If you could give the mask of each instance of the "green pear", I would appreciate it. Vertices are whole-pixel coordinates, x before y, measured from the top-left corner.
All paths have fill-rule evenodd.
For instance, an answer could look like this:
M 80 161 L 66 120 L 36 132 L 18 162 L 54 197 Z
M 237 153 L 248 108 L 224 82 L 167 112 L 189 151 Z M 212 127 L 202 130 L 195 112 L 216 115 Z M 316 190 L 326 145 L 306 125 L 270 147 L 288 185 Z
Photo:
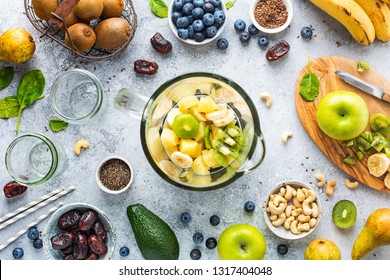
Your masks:
M 31 58 L 35 51 L 35 43 L 33 38 L 29 32 L 23 29 L 19 28 L 12 28 L 0 35 L 0 60 L 8 61 L 14 63 L 22 63 L 26 61 Z
M 341 258 L 341 253 L 337 245 L 330 240 L 324 238 L 320 238 L 312 241 L 308 246 L 304 254 L 304 259 L 307 260 L 340 260 Z
M 378 247 L 385 245 L 390 245 L 390 208 L 381 208 L 376 210 L 370 215 L 365 224 L 362 230 L 356 240 L 353 246 L 351 255 L 353 260 L 359 260 L 370 251 Z

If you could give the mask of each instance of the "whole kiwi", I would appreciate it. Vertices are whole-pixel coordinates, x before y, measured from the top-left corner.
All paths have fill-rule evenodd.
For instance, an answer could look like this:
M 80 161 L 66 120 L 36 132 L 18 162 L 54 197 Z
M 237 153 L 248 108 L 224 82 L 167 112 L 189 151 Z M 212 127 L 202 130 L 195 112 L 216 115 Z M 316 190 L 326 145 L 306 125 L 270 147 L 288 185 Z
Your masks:
M 103 0 L 80 0 L 79 2 L 74 9 L 75 13 L 81 20 L 89 22 L 90 21 L 99 18 L 103 10 Z
M 77 23 L 73 25 L 68 29 L 69 33 L 74 45 L 79 51 L 83 52 L 87 51 L 92 48 L 92 47 L 95 43 L 96 39 L 96 35 L 94 31 L 89 25 L 82 23 Z M 72 47 L 72 45 L 67 33 L 65 35 L 65 41 L 67 46 Z
M 100 48 L 107 49 L 111 49 L 116 48 L 123 45 L 130 38 L 132 29 L 131 25 L 125 19 L 121 18 L 110 18 L 100 22 L 95 28 L 96 36 L 96 43 Z
M 37 17 L 38 17 L 43 20 L 47 20 L 46 21 L 50 19 L 52 15 L 51 13 L 56 11 L 56 10 L 58 6 L 58 0 L 32 0 L 32 6 Z
M 65 21 L 67 28 L 68 28 L 77 23 L 86 23 L 84 22 L 76 16 L 75 12 L 73 10 L 66 19 Z M 62 26 L 61 30 L 64 32 L 65 32 L 65 26 Z
M 115 17 L 119 17 L 121 14 L 124 8 L 124 0 L 103 0 L 103 11 L 100 17 L 101 19 L 105 19 Z

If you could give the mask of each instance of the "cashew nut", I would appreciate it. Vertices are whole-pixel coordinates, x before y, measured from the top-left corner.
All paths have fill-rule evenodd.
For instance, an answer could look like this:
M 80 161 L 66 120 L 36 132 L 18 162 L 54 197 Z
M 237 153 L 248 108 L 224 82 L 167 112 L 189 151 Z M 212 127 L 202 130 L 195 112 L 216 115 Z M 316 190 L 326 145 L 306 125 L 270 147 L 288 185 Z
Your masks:
M 281 187 L 278 195 L 282 197 L 284 197 L 286 193 L 286 189 L 282 187 L 282 189 Z
M 312 190 L 308 190 L 308 195 L 305 200 L 306 200 L 310 203 L 315 201 L 316 199 L 316 193 Z
M 318 180 L 317 187 L 322 188 L 325 184 L 326 180 L 324 175 L 321 173 L 316 173 L 315 176 L 316 179 Z
M 271 94 L 270 94 L 267 92 L 261 92 L 260 95 L 260 99 L 264 100 L 267 103 L 265 104 L 267 108 L 270 108 L 272 105 L 272 98 Z
M 291 215 L 295 217 L 299 216 L 302 212 L 302 208 L 298 208 L 294 210 L 293 210 L 291 214 Z
M 273 221 L 277 220 L 278 219 L 278 215 L 274 214 L 273 213 L 270 217 L 270 220 Z
M 304 188 L 302 188 L 302 190 L 305 196 L 305 200 L 309 195 L 309 193 L 308 189 Z
M 284 203 L 287 204 L 286 201 L 282 196 L 278 195 L 277 195 L 273 201 L 273 203 L 276 205 L 274 206 L 278 206 L 280 203 Z
M 334 189 L 336 185 L 336 181 L 332 180 L 333 181 L 330 181 L 326 187 L 326 191 L 325 192 L 328 196 L 332 196 L 334 192 Z
M 309 222 L 309 223 L 310 228 L 313 228 L 317 223 L 317 219 L 313 218 L 311 218 Z
M 298 201 L 297 197 L 294 197 L 293 200 L 293 205 L 297 208 L 301 208 L 302 206 L 300 202 Z
M 291 226 L 291 224 L 295 219 L 295 218 L 291 216 L 292 217 L 289 217 L 285 220 L 284 225 L 285 229 L 289 230 Z
M 299 223 L 297 229 L 297 230 L 302 232 L 303 231 L 308 231 L 310 230 L 310 226 L 309 223 Z
M 89 147 L 89 142 L 87 140 L 83 139 L 78 141 L 77 141 L 74 146 L 74 150 L 75 154 L 79 155 L 80 154 L 82 149 L 85 149 Z
M 288 185 L 286 185 L 286 192 L 285 196 L 284 196 L 286 200 L 290 200 L 293 196 L 293 193 L 295 189 Z
M 285 131 L 282 135 L 282 141 L 283 143 L 287 143 L 288 139 L 293 136 L 293 133 L 290 131 Z
M 309 216 L 312 215 L 313 210 L 312 209 L 310 206 L 310 201 L 309 203 L 308 199 L 307 199 L 303 201 L 302 205 L 302 209 L 304 214 Z
M 275 196 L 276 195 L 272 194 L 270 195 L 270 199 L 268 200 L 273 201 L 275 197 Z
M 301 233 L 301 231 L 297 228 L 298 224 L 298 222 L 299 221 L 296 220 L 292 221 L 292 222 L 290 226 L 290 229 L 293 234 L 297 234 L 296 235 Z
M 272 225 L 276 227 L 280 226 L 285 222 L 286 218 L 286 214 L 284 213 L 283 213 L 279 215 L 277 220 L 273 221 L 272 220 Z
M 314 218 L 317 218 L 319 214 L 319 212 L 318 205 L 314 202 L 312 202 L 311 205 L 312 212 L 311 216 Z
M 286 206 L 286 204 L 285 203 L 281 203 L 277 206 L 272 202 L 270 201 L 269 205 L 270 211 L 273 215 L 274 214 L 280 215 L 285 210 Z
M 304 193 L 301 188 L 298 188 L 297 191 L 297 198 L 298 202 L 302 203 L 305 199 L 306 198 Z
M 310 216 L 308 215 L 300 214 L 297 219 L 300 223 L 306 223 L 310 221 Z
M 292 211 L 296 209 L 297 208 L 293 205 L 288 205 L 285 211 L 287 217 L 290 217 L 292 213 Z
M 350 189 L 354 189 L 358 187 L 359 183 L 358 181 L 352 182 L 347 178 L 346 180 L 345 178 L 345 185 Z

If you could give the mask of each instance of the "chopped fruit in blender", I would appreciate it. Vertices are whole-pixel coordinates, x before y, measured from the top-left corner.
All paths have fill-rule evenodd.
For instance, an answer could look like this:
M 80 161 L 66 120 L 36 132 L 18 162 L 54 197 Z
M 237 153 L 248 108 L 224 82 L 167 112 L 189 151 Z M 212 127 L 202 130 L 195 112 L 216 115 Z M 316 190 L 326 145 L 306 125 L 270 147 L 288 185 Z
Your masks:
M 210 168 L 216 168 L 220 166 L 220 165 L 216 160 L 214 156 L 214 149 L 206 149 L 202 151 L 202 155 L 205 162 Z
M 208 149 L 212 149 L 211 135 L 212 129 L 210 125 L 206 125 L 204 133 L 204 144 L 207 150 Z
M 217 109 L 217 105 L 213 99 L 209 96 L 202 96 L 199 101 L 197 111 L 203 113 L 209 113 L 213 112 Z
M 177 146 L 179 143 L 179 139 L 177 135 L 172 130 L 168 128 L 164 128 L 162 131 L 160 138 L 162 144 L 167 151 L 177 150 Z
M 176 116 L 182 114 L 182 113 L 179 108 L 173 108 L 172 111 L 171 109 L 167 115 L 166 120 L 167 124 L 168 122 L 169 127 L 173 128 L 172 127 L 173 123 Z
M 201 154 L 203 144 L 199 143 L 196 141 L 192 139 L 182 139 L 180 142 L 179 150 L 183 153 L 188 155 L 193 158 L 195 158 Z
M 199 122 L 199 127 L 197 135 L 194 137 L 194 141 L 195 140 L 198 142 L 203 141 L 204 137 L 205 129 L 206 125 L 205 122 Z
M 214 125 L 216 125 L 218 127 L 222 127 L 227 125 L 235 119 L 235 116 L 232 110 L 228 108 L 227 113 L 223 118 L 213 121 Z
M 195 173 L 199 175 L 209 175 L 210 173 L 209 169 L 211 168 L 206 164 L 202 155 L 201 155 L 194 160 L 192 164 L 192 168 Z
M 176 116 L 173 123 L 172 128 L 176 135 L 182 139 L 189 139 L 195 137 L 198 132 L 199 128 L 199 123 L 196 118 L 192 115 L 190 114 L 181 114 Z
M 215 121 L 224 117 L 227 113 L 227 105 L 224 103 L 220 103 L 216 105 L 216 110 L 210 113 L 208 113 L 205 115 L 206 119 L 211 121 Z
M 191 108 L 191 112 L 197 120 L 201 122 L 205 122 L 207 121 L 206 117 L 204 113 L 200 113 L 198 110 L 197 106 L 195 106 Z
M 193 162 L 192 158 L 188 155 L 184 153 L 178 151 L 171 153 L 171 158 L 172 162 L 182 168 L 187 169 L 191 167 Z
M 178 101 L 178 106 L 181 112 L 186 113 L 187 113 L 187 110 L 193 108 L 191 107 L 195 107 L 199 102 L 198 98 L 194 95 L 190 95 L 180 99 L 179 103 Z

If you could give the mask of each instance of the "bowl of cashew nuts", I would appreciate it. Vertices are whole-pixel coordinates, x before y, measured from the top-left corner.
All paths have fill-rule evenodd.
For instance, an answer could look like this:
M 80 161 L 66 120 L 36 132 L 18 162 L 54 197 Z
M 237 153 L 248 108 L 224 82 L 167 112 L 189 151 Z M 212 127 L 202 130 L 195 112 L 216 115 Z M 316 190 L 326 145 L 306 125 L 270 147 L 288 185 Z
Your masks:
M 301 182 L 293 181 L 288 181 L 279 184 L 271 189 L 263 205 L 263 212 L 265 221 L 270 230 L 276 235 L 284 239 L 293 240 L 305 237 L 312 233 L 319 224 L 322 214 L 322 208 L 321 203 L 314 189 Z

